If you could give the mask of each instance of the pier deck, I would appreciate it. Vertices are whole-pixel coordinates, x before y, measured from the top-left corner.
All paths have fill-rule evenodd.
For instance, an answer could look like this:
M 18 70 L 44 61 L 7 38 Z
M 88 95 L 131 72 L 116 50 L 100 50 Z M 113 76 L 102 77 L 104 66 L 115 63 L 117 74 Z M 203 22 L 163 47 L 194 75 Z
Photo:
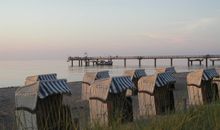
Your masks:
M 205 66 L 208 67 L 208 60 L 209 60 L 213 63 L 212 65 L 214 66 L 214 62 L 216 61 L 220 61 L 220 55 L 168 55 L 166 56 L 112 56 L 104 57 L 100 56 L 96 57 L 87 57 L 89 56 L 81 57 L 68 57 L 68 58 L 67 62 L 71 62 L 71 66 L 73 66 L 73 62 L 76 61 L 80 62 L 79 63 L 79 66 L 83 66 L 83 61 L 85 66 L 90 66 L 90 63 L 93 63 L 94 66 L 96 62 L 103 60 L 112 60 L 110 61 L 117 60 L 124 60 L 124 65 L 126 68 L 126 64 L 127 60 L 139 60 L 139 66 L 141 66 L 141 60 L 146 59 L 150 59 L 154 60 L 154 65 L 156 68 L 157 64 L 157 60 L 162 59 L 169 59 L 170 61 L 170 65 L 173 66 L 173 60 L 176 59 L 186 59 L 188 64 L 188 66 L 192 66 L 194 61 L 195 63 L 196 61 L 200 63 L 201 66 L 202 64 L 202 62 L 205 61 Z

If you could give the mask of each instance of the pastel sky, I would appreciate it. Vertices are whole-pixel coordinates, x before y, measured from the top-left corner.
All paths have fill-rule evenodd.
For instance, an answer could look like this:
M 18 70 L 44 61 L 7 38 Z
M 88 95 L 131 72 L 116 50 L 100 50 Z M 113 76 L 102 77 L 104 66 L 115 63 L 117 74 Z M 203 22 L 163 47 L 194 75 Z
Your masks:
M 128 55 L 152 55 L 195 54 L 220 54 L 220 0 L 13 0 L 0 0 L 0 60 L 11 59 L 64 59 L 68 56 L 82 56 L 85 51 L 91 56 Z

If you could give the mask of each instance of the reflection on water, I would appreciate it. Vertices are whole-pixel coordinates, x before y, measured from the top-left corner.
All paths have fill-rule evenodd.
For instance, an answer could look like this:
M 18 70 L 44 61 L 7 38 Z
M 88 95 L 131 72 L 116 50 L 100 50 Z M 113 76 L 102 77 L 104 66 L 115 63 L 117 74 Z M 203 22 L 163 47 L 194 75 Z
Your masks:
M 109 70 L 111 76 L 115 76 L 122 75 L 124 70 L 129 69 L 134 69 L 139 68 L 138 64 L 138 60 L 127 60 L 127 67 L 122 66 L 124 65 L 123 60 L 119 61 L 113 61 L 113 66 L 92 66 L 92 65 L 88 67 L 78 67 L 78 63 L 74 61 L 74 67 L 70 67 L 70 63 L 68 63 L 64 60 L 32 60 L 30 61 L 1 61 L 0 64 L 0 87 L 15 86 L 20 86 L 24 84 L 24 81 L 27 76 L 32 75 L 48 73 L 56 73 L 58 74 L 58 78 L 65 78 L 69 81 L 81 81 L 85 72 L 90 71 L 94 71 Z M 195 65 L 189 68 L 187 66 L 187 61 L 185 60 L 174 60 L 173 63 L 178 73 L 179 72 L 186 72 L 200 68 L 205 67 L 203 66 Z M 152 60 L 142 60 L 142 64 L 141 68 L 145 69 L 147 74 L 149 75 L 154 73 L 154 61 Z M 168 60 L 159 60 L 158 59 L 157 64 L 158 67 L 163 66 L 170 66 L 170 61 Z M 219 63 L 216 62 L 216 67 L 220 68 Z M 194 63 L 197 64 L 199 63 Z

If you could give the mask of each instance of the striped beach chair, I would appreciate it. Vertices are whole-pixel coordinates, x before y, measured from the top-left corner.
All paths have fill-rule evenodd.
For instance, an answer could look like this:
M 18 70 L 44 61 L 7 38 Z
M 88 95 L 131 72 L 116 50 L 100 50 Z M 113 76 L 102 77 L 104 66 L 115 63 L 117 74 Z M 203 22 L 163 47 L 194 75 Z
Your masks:
M 214 86 L 213 85 L 213 79 L 218 78 L 219 76 L 219 75 L 216 70 L 217 69 L 211 68 L 209 69 L 203 69 L 197 70 L 188 74 L 187 77 L 187 85 L 189 100 L 189 104 L 192 105 L 201 105 L 203 104 L 212 102 L 212 101 L 217 99 L 219 97 L 218 92 L 218 88 Z
M 70 125 L 69 127 L 65 124 L 68 117 L 68 113 L 63 112 L 62 99 L 63 94 L 71 94 L 69 87 L 67 84 L 66 80 L 60 79 L 61 80 L 39 81 L 38 81 L 17 89 L 15 96 L 16 111 L 15 112 L 16 116 L 17 128 L 19 130 L 39 130 L 46 129 L 50 130 L 59 129 L 70 128 Z
M 122 75 L 126 76 L 130 76 L 132 80 L 133 84 L 134 82 L 135 88 L 136 89 L 132 90 L 132 94 L 129 95 L 137 95 L 138 91 L 138 82 L 141 77 L 146 76 L 146 73 L 144 69 L 136 69 L 134 70 L 128 70 L 124 71 L 124 74 Z
M 167 111 L 172 111 L 175 109 L 174 100 L 173 91 L 169 89 L 169 85 L 171 84 L 175 84 L 176 80 L 172 75 L 172 73 L 165 72 L 167 73 L 161 73 L 153 75 L 143 77 L 139 80 L 138 85 L 138 96 L 140 115 L 141 117 L 145 117 L 163 114 L 164 113 Z
M 39 75 L 29 76 L 26 78 L 25 85 L 29 85 L 34 83 L 38 81 L 46 81 L 53 80 L 57 80 L 57 74 L 53 73 L 49 74 L 43 74 Z
M 110 71 L 102 71 L 98 72 L 86 72 L 84 75 L 82 85 L 82 96 L 81 96 L 82 98 L 80 99 L 85 100 L 89 100 L 91 94 L 90 93 L 90 85 L 96 80 L 108 78 L 110 77 L 109 72 Z
M 108 124 L 111 119 L 115 118 L 120 117 L 121 121 L 125 121 L 125 119 L 128 119 L 128 116 L 133 116 L 127 114 L 126 110 L 128 110 L 132 111 L 132 103 L 129 108 L 126 103 L 126 91 L 129 89 L 133 89 L 134 85 L 130 77 L 128 76 L 121 76 L 119 77 L 115 77 L 104 79 L 96 80 L 91 86 L 91 95 L 89 100 L 90 108 L 90 114 L 91 122 L 96 123 L 94 122 L 98 122 L 101 124 Z M 132 113 L 133 112 L 129 113 L 132 114 Z

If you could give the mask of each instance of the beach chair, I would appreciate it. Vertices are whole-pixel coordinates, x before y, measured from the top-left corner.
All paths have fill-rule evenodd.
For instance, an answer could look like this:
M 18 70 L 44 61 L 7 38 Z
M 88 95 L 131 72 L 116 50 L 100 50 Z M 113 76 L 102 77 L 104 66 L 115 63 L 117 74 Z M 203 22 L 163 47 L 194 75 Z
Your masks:
M 146 76 L 145 70 L 143 69 L 136 69 L 134 70 L 125 70 L 123 75 L 126 76 L 130 76 L 132 80 L 133 84 L 134 82 L 135 88 L 136 89 L 132 90 L 132 94 L 129 94 L 134 96 L 137 95 L 138 91 L 138 81 L 141 77 Z
M 207 103 L 209 103 L 216 99 L 218 96 L 218 92 L 217 92 L 215 87 L 213 87 L 213 78 L 219 77 L 219 75 L 214 68 L 210 68 L 212 69 L 203 69 L 197 70 L 188 74 L 187 77 L 187 85 L 189 100 L 189 104 L 192 105 L 201 105 Z
M 91 95 L 89 100 L 90 110 L 90 117 L 92 124 L 97 123 L 101 124 L 102 125 L 108 125 L 112 120 L 117 119 L 121 120 L 121 122 L 125 122 L 129 120 L 132 120 L 133 116 L 133 106 L 131 101 L 127 101 L 126 95 L 126 91 L 129 89 L 133 89 L 134 85 L 130 77 L 126 76 L 121 76 L 119 77 L 115 77 L 104 79 L 97 80 L 93 83 L 91 85 Z
M 158 73 L 171 72 L 173 74 L 177 73 L 176 72 L 175 68 L 173 67 L 160 67 L 155 69 L 157 74 Z
M 86 72 L 84 75 L 82 85 L 82 98 L 80 99 L 85 100 L 89 100 L 90 96 L 90 86 L 95 80 L 108 78 L 110 77 L 109 75 L 109 71 L 101 71 L 99 72 Z
M 30 76 L 28 76 L 25 81 L 25 85 L 29 85 L 34 83 L 38 81 L 46 81 L 53 80 L 57 80 L 57 74 L 56 73 L 53 73 L 49 74 L 45 74 Z
M 173 91 L 171 90 L 170 89 L 169 85 L 174 84 L 175 84 L 176 80 L 172 75 L 172 73 L 166 72 L 167 73 L 163 73 L 147 76 L 143 77 L 139 80 L 138 85 L 138 95 L 139 105 L 140 117 L 146 117 L 164 114 L 164 113 L 175 110 L 174 100 Z
M 66 123 L 66 122 L 70 120 L 67 115 L 70 113 L 66 113 L 63 108 L 62 101 L 63 94 L 71 94 L 71 93 L 66 81 L 61 79 L 61 80 L 39 81 L 36 82 L 29 85 L 26 85 L 23 87 L 18 88 L 15 94 L 15 103 L 16 109 L 15 113 L 16 117 L 17 127 L 18 130 L 41 130 L 45 129 L 50 130 L 61 129 L 70 128 L 71 130 L 71 125 L 70 123 L 68 127 Z

